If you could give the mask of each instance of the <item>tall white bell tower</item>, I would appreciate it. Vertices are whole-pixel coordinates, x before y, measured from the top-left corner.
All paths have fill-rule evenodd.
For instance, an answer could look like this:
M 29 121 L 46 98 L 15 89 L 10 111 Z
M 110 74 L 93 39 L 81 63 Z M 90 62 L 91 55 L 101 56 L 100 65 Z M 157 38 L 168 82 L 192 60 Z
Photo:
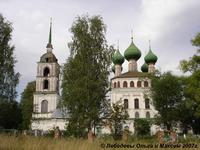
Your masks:
M 36 120 L 42 118 L 52 118 L 52 114 L 56 109 L 60 98 L 59 91 L 59 79 L 60 67 L 55 56 L 52 51 L 53 47 L 51 43 L 51 35 L 52 21 L 50 24 L 49 40 L 48 43 L 46 47 L 47 48 L 47 52 L 41 56 L 40 60 L 37 64 L 37 68 L 36 85 L 36 91 L 34 94 L 33 111 L 33 113 L 32 118 Z

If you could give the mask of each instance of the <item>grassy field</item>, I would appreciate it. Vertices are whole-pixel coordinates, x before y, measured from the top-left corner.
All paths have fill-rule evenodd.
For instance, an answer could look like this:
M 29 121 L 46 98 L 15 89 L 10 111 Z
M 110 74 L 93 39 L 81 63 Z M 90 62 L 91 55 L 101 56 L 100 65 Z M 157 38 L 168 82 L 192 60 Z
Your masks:
M 192 141 L 190 140 L 181 143 L 178 145 L 182 148 L 160 148 L 160 145 L 158 145 L 158 149 L 155 145 L 158 144 L 157 141 L 153 140 L 132 140 L 128 142 L 107 140 L 103 140 L 97 139 L 92 142 L 87 141 L 89 140 L 77 139 L 68 139 L 64 138 L 60 139 L 56 139 L 41 137 L 35 137 L 23 136 L 17 137 L 5 135 L 0 135 L 0 150 L 105 150 L 103 149 L 110 150 L 115 150 L 113 149 L 120 150 L 138 149 L 143 150 L 171 150 L 169 149 L 178 150 L 188 150 L 186 149 L 193 150 L 200 150 L 200 146 L 199 141 L 195 140 Z M 127 148 L 119 148 L 119 147 L 124 145 Z M 177 146 L 177 144 L 172 144 L 174 145 L 169 145 L 172 146 Z M 194 145 L 195 147 L 197 143 L 198 148 L 194 148 Z M 130 146 L 135 146 L 131 149 Z M 182 147 L 185 146 L 184 148 Z

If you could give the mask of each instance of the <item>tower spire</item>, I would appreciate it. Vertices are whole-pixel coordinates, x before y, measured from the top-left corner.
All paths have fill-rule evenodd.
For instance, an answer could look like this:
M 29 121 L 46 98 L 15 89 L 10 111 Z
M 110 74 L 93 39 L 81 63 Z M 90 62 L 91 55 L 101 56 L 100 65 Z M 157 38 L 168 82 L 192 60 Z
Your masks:
M 52 24 L 52 17 L 50 20 L 50 27 L 49 38 L 49 42 L 51 45 L 51 36 Z
M 119 40 L 117 40 L 117 49 L 119 52 Z
M 151 41 L 149 39 L 149 50 L 151 50 Z
M 52 39 L 52 17 L 50 20 L 50 25 L 49 38 L 48 43 L 46 47 L 46 48 L 50 48 L 53 49 L 53 47 L 51 43 Z
M 133 43 L 133 30 L 131 30 L 131 39 Z

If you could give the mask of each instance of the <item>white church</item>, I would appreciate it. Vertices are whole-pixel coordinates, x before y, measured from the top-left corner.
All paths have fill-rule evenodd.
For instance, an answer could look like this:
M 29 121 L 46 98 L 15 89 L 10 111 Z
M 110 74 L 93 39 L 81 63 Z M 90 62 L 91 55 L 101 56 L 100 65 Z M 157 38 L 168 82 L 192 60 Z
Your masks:
M 141 56 L 141 52 L 134 43 L 132 38 L 130 46 L 125 50 L 124 55 L 120 54 L 119 49 L 114 53 L 112 60 L 114 64 L 112 71 L 114 72 L 114 76 L 111 80 L 111 90 L 109 94 L 111 105 L 118 101 L 122 101 L 129 114 L 129 118 L 124 126 L 134 133 L 134 118 L 153 118 L 157 113 L 152 104 L 152 101 L 150 97 L 150 91 L 151 81 L 148 77 L 148 74 L 155 71 L 155 64 L 157 61 L 157 57 L 150 48 L 148 54 L 144 58 L 145 62 L 140 71 L 138 69 L 137 61 Z M 52 25 L 50 23 L 49 41 L 46 47 L 46 53 L 41 56 L 40 60 L 37 64 L 36 86 L 36 90 L 34 94 L 33 109 L 32 118 L 32 122 L 31 126 L 32 130 L 39 130 L 44 131 L 51 130 L 58 126 L 62 130 L 66 129 L 67 117 L 68 117 L 66 111 L 61 110 L 58 106 L 60 99 L 59 87 L 60 75 L 60 66 L 56 57 L 53 53 L 53 47 L 51 43 L 51 31 Z M 128 71 L 122 74 L 122 65 L 126 59 L 128 62 Z M 158 127 L 154 125 L 151 128 L 151 133 L 154 134 Z M 109 133 L 109 129 L 107 127 L 103 127 L 101 132 L 105 133 Z
M 119 51 L 119 49 L 115 52 L 112 59 L 114 64 L 113 68 L 112 66 L 112 71 L 114 72 L 115 76 L 111 80 L 111 105 L 116 102 L 120 100 L 124 104 L 124 108 L 126 109 L 129 115 L 129 118 L 124 126 L 125 127 L 129 129 L 129 131 L 133 132 L 134 134 L 134 119 L 137 118 L 145 118 L 149 119 L 154 117 L 157 113 L 157 112 L 154 108 L 152 101 L 150 97 L 150 91 L 151 81 L 148 77 L 149 74 L 154 72 L 155 70 L 155 64 L 157 61 L 157 56 L 152 52 L 150 47 L 149 46 L 149 51 L 147 55 L 146 55 L 144 59 L 145 61 L 141 68 L 142 73 L 138 69 L 137 61 L 141 56 L 141 52 L 135 45 L 132 38 L 131 44 L 130 45 L 125 51 L 123 57 L 122 55 Z M 125 59 L 128 61 L 128 71 L 124 73 L 122 73 L 122 64 L 124 63 Z M 154 125 L 151 128 L 151 134 L 154 134 L 159 127 Z

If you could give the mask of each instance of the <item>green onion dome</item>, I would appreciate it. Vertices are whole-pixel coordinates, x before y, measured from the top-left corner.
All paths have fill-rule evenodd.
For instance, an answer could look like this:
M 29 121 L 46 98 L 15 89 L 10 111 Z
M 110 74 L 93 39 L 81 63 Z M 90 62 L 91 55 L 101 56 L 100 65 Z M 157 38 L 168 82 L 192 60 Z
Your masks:
M 147 55 L 146 55 L 144 59 L 146 60 L 144 61 L 148 64 L 151 63 L 155 64 L 156 63 L 158 58 L 157 57 L 151 50 L 150 48 L 149 51 Z
M 115 66 L 113 64 L 112 69 L 113 73 L 115 73 Z
M 118 49 L 114 54 L 112 58 L 113 63 L 116 65 L 117 64 L 122 65 L 124 61 L 124 58 L 119 51 Z
M 141 71 L 144 72 L 148 72 L 148 65 L 149 64 L 145 63 L 141 66 Z
M 130 61 L 128 60 L 133 59 L 137 61 L 141 56 L 141 51 L 137 48 L 133 42 L 133 39 L 129 47 L 125 50 L 124 54 L 124 58 L 125 56 L 126 60 Z

